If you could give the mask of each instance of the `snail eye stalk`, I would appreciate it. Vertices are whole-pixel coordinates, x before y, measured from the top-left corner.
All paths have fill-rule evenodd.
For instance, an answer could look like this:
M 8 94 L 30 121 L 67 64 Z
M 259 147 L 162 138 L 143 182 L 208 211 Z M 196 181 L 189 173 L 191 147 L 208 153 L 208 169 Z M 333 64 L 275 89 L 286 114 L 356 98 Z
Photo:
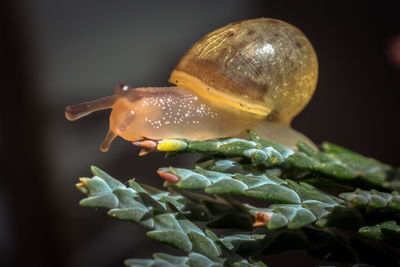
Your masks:
M 85 102 L 79 104 L 67 106 L 65 109 L 65 115 L 68 120 L 73 121 L 77 120 L 83 117 L 88 115 L 93 112 L 101 110 L 108 109 L 112 108 L 112 107 L 114 103 L 117 98 L 115 95 L 113 95 L 91 101 Z

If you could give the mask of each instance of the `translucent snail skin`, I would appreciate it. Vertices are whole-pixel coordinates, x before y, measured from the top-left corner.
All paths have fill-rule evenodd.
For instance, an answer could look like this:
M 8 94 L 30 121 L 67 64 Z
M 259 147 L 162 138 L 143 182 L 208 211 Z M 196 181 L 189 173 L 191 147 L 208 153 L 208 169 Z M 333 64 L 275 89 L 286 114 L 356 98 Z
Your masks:
M 243 137 L 246 130 L 252 129 L 265 138 L 292 147 L 298 141 L 306 142 L 314 146 L 310 140 L 300 133 L 290 128 L 291 121 L 306 105 L 312 96 L 316 86 L 318 74 L 318 64 L 315 52 L 311 44 L 301 31 L 288 23 L 276 19 L 260 18 L 233 23 L 211 32 L 193 45 L 191 49 L 186 53 L 173 71 L 169 80 L 176 87 L 157 87 L 131 88 L 125 84 L 116 84 L 114 95 L 67 107 L 65 111 L 67 119 L 75 120 L 87 115 L 94 111 L 112 108 L 109 132 L 100 147 L 102 151 L 107 151 L 114 138 L 120 136 L 128 141 L 157 140 L 172 138 L 182 138 L 197 140 L 238 136 Z

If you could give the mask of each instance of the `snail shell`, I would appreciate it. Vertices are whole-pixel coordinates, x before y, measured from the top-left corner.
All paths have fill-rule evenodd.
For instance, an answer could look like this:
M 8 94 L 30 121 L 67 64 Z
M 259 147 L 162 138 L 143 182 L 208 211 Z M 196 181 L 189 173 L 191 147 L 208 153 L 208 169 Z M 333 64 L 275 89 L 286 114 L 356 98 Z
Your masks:
M 208 34 L 196 43 L 192 47 L 183 57 L 172 73 L 169 82 L 189 88 L 199 94 L 227 104 L 233 107 L 264 116 L 270 115 L 270 120 L 288 122 L 302 110 L 309 101 L 315 89 L 318 75 L 318 63 L 316 54 L 311 44 L 303 33 L 295 27 L 285 22 L 279 20 L 266 18 L 259 18 L 232 23 Z

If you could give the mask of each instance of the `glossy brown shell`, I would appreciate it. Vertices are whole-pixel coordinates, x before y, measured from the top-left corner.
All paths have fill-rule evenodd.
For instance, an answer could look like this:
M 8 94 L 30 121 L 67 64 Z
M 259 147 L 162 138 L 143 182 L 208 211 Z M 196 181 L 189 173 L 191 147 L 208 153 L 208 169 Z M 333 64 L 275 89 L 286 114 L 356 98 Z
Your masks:
M 302 32 L 295 27 L 287 23 L 276 19 L 260 18 L 233 23 L 209 33 L 196 43 L 192 47 L 184 56 L 171 74 L 170 82 L 179 85 L 185 86 L 210 99 L 224 103 L 236 108 L 264 116 L 268 116 L 270 120 L 288 122 L 305 107 L 314 92 L 317 81 L 318 71 L 318 64 L 315 52 L 311 44 Z

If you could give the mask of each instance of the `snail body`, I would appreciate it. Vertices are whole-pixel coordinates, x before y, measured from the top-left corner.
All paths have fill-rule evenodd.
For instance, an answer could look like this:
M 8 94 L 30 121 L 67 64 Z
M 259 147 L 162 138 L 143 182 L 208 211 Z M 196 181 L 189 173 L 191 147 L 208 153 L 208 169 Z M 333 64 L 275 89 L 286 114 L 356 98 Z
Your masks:
M 312 46 L 302 32 L 290 24 L 274 19 L 260 18 L 233 23 L 210 33 L 197 42 L 192 47 L 182 58 L 168 80 L 177 87 L 157 87 L 131 88 L 124 84 L 116 84 L 114 95 L 72 106 L 66 107 L 66 117 L 70 120 L 75 120 L 97 110 L 112 108 L 110 119 L 110 129 L 101 147 L 101 151 L 107 151 L 113 139 L 118 135 L 129 141 L 148 139 L 184 138 L 198 140 L 236 136 L 241 136 L 246 130 L 253 129 L 266 138 L 292 147 L 299 140 L 313 144 L 306 137 L 290 128 L 290 122 L 307 104 L 315 90 L 318 73 L 317 57 Z

